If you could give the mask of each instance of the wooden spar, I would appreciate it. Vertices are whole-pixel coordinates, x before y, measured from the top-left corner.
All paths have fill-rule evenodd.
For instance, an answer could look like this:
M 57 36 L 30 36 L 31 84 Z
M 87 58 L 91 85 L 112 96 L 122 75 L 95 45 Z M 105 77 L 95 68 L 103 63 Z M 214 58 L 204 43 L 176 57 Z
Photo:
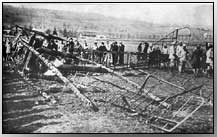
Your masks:
M 80 92 L 67 78 L 63 76 L 59 70 L 51 63 L 38 52 L 33 48 L 28 45 L 28 42 L 21 38 L 21 41 L 26 48 L 27 48 L 40 59 L 44 62 L 44 64 L 58 76 L 66 85 L 67 86 L 74 92 L 77 97 L 79 97 L 82 101 L 86 102 L 89 106 L 91 106 L 94 111 L 98 111 L 99 110 L 98 108 L 89 98 L 82 94 Z
M 20 29 L 28 31 L 33 32 L 44 37 L 48 38 L 55 39 L 63 41 L 67 41 L 66 39 L 50 34 L 48 34 L 40 31 L 34 30 L 33 30 L 26 28 L 16 25 L 16 27 L 20 28 Z
M 36 50 L 40 53 L 43 53 L 48 54 L 52 56 L 58 56 L 66 58 L 70 58 L 77 59 L 75 58 L 79 55 L 72 54 L 64 53 L 57 51 L 52 50 L 45 48 L 40 48 Z
M 180 89 L 183 90 L 185 90 L 185 88 L 172 83 L 168 81 L 158 77 L 152 74 L 150 74 L 140 69 L 138 71 L 146 74 L 150 77 L 152 77 L 158 80 L 170 85 Z
M 180 96 L 187 93 L 200 89 L 204 86 L 203 85 L 202 83 L 201 85 L 194 87 L 188 90 L 184 90 L 183 92 L 169 97 L 167 100 L 173 98 L 178 97 L 176 96 Z M 193 94 L 195 94 L 194 92 Z
M 86 71 L 90 72 L 103 73 L 108 73 L 108 71 L 107 70 L 97 66 L 89 66 L 91 65 L 87 66 L 81 66 L 75 65 L 66 64 L 62 65 L 58 67 L 57 67 L 60 71 L 64 71 L 68 72 L 73 71 Z
M 122 87 L 111 82 L 107 81 L 104 80 L 96 77 L 92 77 L 92 78 L 97 80 L 111 85 L 118 88 L 122 91 L 124 91 L 133 92 L 128 89 L 124 87 Z
M 109 68 L 106 67 L 93 61 L 86 59 L 85 59 L 78 57 L 78 59 L 82 60 L 80 61 L 85 61 L 91 63 L 92 63 L 108 71 L 108 72 L 113 74 L 123 80 L 129 83 L 135 87 L 135 88 L 140 89 L 140 86 L 136 83 L 130 80 L 118 73 Z M 152 99 L 156 101 L 160 101 L 161 100 L 160 98 L 156 96 L 151 93 L 149 93 L 145 88 L 144 91 L 146 94 L 147 95 Z M 171 105 L 165 102 L 163 102 L 162 105 L 166 107 L 168 107 Z
M 86 62 L 92 63 L 99 67 L 100 67 L 106 70 L 110 73 L 114 74 L 115 75 L 121 79 L 124 80 L 129 83 L 133 85 L 134 87 L 139 88 L 139 85 L 136 83 L 132 81 L 131 81 L 125 77 L 124 77 L 120 74 L 109 68 L 107 68 L 107 67 L 102 65 L 90 60 L 86 59 L 85 59 L 78 57 L 79 60 Z

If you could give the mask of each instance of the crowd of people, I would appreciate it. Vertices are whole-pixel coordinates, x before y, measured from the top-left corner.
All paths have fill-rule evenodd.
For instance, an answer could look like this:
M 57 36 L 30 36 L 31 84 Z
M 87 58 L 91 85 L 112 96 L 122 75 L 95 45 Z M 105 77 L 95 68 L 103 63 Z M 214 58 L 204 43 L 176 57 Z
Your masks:
M 161 47 L 159 46 L 153 46 L 152 43 L 145 42 L 141 42 L 137 48 L 137 52 L 140 54 L 137 54 L 137 59 L 138 61 L 142 60 L 146 60 L 148 63 L 149 68 L 150 67 L 154 67 L 152 66 L 163 68 L 161 67 L 170 68 L 171 71 L 173 71 L 176 69 L 181 73 L 185 71 L 186 62 L 192 66 L 195 76 L 198 76 L 200 71 L 201 72 L 208 75 L 209 77 L 213 72 L 213 45 L 210 43 L 206 43 L 205 49 L 199 44 L 194 48 L 192 52 L 189 52 L 186 44 L 180 41 L 175 41 L 171 43 L 164 43 Z
M 87 43 L 85 40 L 83 45 L 84 45 L 81 49 L 82 57 L 87 59 L 92 60 L 101 64 L 103 64 L 107 66 L 115 65 L 120 64 L 118 65 L 123 65 L 124 63 L 124 54 L 125 46 L 122 42 L 118 43 L 117 41 L 110 43 L 110 41 L 103 42 L 105 41 L 97 42 L 97 41 L 92 44 L 87 44 Z
M 46 48 L 50 50 L 56 51 L 68 54 L 72 54 L 77 55 L 83 58 L 95 61 L 96 62 L 108 66 L 120 64 L 120 65 L 124 64 L 124 55 L 125 45 L 121 42 L 113 41 L 111 44 L 110 41 L 96 41 L 91 43 L 91 42 L 87 43 L 86 39 L 82 41 L 75 38 L 70 37 L 65 40 L 63 40 L 52 38 L 42 36 L 36 33 L 32 33 L 29 37 L 29 45 L 31 46 L 35 49 Z M 24 51 L 22 45 L 19 41 L 16 45 L 12 45 L 12 44 L 8 38 L 6 38 L 4 43 L 3 45 L 5 53 L 3 56 L 5 61 L 11 60 L 17 55 L 19 55 L 24 54 L 25 58 L 24 57 L 24 62 L 26 61 L 29 54 L 29 51 Z M 11 54 L 14 53 L 16 54 Z
M 208 75 L 213 74 L 213 45 L 208 42 L 205 49 L 200 46 L 202 45 L 197 45 L 193 51 L 194 52 L 189 52 L 185 43 L 176 41 L 171 43 L 165 43 L 161 46 L 152 45 L 152 43 L 146 42 L 142 42 L 138 45 L 137 50 L 137 62 L 143 61 L 145 60 L 148 64 L 149 68 L 153 67 L 166 68 L 170 68 L 171 71 L 177 70 L 181 73 L 185 71 L 185 67 L 186 63 L 191 62 L 191 63 L 195 76 L 198 76 L 199 72 L 202 72 Z M 85 40 L 82 42 L 77 39 L 69 38 L 66 40 L 59 40 L 51 38 L 46 38 L 33 32 L 29 39 L 29 45 L 33 47 L 34 49 L 45 48 L 56 51 L 62 52 L 68 54 L 75 54 L 83 58 L 88 59 L 107 66 L 116 65 L 124 65 L 125 60 L 124 55 L 125 49 L 125 45 L 121 42 L 114 41 L 110 43 L 110 41 L 96 41 L 92 43 L 89 43 Z M 19 41 L 15 46 L 10 42 L 9 38 L 3 39 L 3 60 L 12 60 L 16 55 L 20 55 L 25 54 L 24 62 L 26 61 L 30 51 L 24 52 L 22 45 Z M 13 50 L 15 54 L 11 54 Z

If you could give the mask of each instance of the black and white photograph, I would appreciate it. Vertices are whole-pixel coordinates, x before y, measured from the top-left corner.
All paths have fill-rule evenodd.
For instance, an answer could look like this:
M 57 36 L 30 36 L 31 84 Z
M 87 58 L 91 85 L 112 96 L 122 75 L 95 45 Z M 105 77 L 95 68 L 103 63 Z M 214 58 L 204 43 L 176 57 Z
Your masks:
M 169 133 L 192 134 L 214 134 L 214 129 L 214 29 L 214 2 L 175 2 L 171 3 L 160 2 L 156 3 L 146 2 L 107 2 L 103 3 L 97 2 L 33 2 L 2 2 L 2 109 L 2 134 L 39 133 L 133 133 L 154 134 L 159 133 L 164 134 Z

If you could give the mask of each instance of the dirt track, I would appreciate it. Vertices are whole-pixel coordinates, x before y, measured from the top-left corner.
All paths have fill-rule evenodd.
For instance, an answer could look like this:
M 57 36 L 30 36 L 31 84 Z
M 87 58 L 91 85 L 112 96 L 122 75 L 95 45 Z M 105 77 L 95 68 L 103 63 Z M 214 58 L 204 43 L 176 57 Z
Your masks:
M 51 81 L 40 79 L 29 79 L 38 87 L 43 87 L 44 91 L 56 97 L 62 96 L 59 100 L 58 105 L 53 105 L 45 101 L 43 97 L 39 96 L 36 91 L 31 91 L 23 80 L 17 75 L 10 71 L 3 71 L 3 128 L 5 133 L 75 133 L 88 133 L 92 132 L 97 133 L 129 133 L 133 132 L 156 133 L 163 132 L 153 128 L 141 122 L 135 117 L 129 117 L 125 111 L 103 103 L 95 102 L 99 108 L 99 112 L 94 112 L 89 108 L 84 106 L 82 102 L 77 98 L 74 95 L 71 91 L 67 91 L 61 96 L 61 90 L 62 84 L 55 81 Z M 213 108 L 208 105 L 204 106 L 174 132 L 204 132 L 208 133 L 213 132 Z M 108 97 L 118 91 L 119 89 L 109 85 L 98 82 L 92 82 L 95 80 L 85 77 L 77 77 L 75 81 L 88 85 L 94 86 L 87 91 L 82 89 L 83 93 L 93 100 L 96 99 Z M 193 74 L 188 74 L 180 75 L 176 74 L 170 81 L 177 84 L 181 85 L 184 79 L 190 78 L 192 82 L 189 82 L 184 86 L 189 88 L 194 85 L 198 85 L 203 82 L 210 85 L 211 88 L 213 84 L 213 80 L 202 77 L 195 79 L 191 79 Z M 126 83 L 121 82 L 113 76 L 107 74 L 98 76 L 106 80 L 110 80 L 119 85 L 126 86 Z M 130 79 L 141 85 L 145 77 L 132 76 L 129 74 L 136 73 L 132 70 L 125 74 Z M 166 79 L 170 78 L 172 74 L 164 71 L 146 70 L 159 76 Z M 214 89 L 206 89 L 205 94 L 209 94 Z M 93 88 L 95 86 L 99 87 L 100 89 Z M 129 89 L 133 90 L 132 87 L 128 86 Z M 38 99 L 39 104 L 35 104 Z

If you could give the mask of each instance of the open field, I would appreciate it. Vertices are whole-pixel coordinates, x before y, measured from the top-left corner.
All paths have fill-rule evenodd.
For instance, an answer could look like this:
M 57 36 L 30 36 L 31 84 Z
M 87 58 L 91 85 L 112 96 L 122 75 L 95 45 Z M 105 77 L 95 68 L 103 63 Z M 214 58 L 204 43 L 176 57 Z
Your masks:
M 62 96 L 61 93 L 63 84 L 54 81 L 50 81 L 42 79 L 38 79 L 30 78 L 29 81 L 34 83 L 35 87 L 42 88 L 47 93 L 56 97 L 59 104 L 53 105 L 46 101 L 35 91 L 30 90 L 24 81 L 17 75 L 7 68 L 5 68 L 3 72 L 3 129 L 4 133 L 82 133 L 124 133 L 133 133 L 137 132 L 148 133 L 161 133 L 162 131 L 145 124 L 136 117 L 129 116 L 128 113 L 121 109 L 104 103 L 95 102 L 99 108 L 99 112 L 93 112 L 93 110 L 87 107 L 70 91 L 65 91 Z M 196 132 L 199 133 L 213 133 L 213 107 L 209 105 L 204 105 L 190 118 L 173 132 L 192 133 Z M 92 86 L 88 90 L 80 89 L 82 92 L 92 100 L 101 99 L 109 99 L 116 93 L 120 92 L 120 89 L 115 87 L 98 81 L 94 82 L 92 76 L 85 77 L 81 76 L 77 76 L 73 81 L 77 83 L 81 83 L 88 86 Z M 198 79 L 193 78 L 192 74 L 185 74 L 181 75 L 177 74 L 174 75 L 163 70 L 158 70 L 155 69 L 151 70 L 145 70 L 170 81 L 178 85 L 182 85 L 182 82 L 187 79 L 191 79 L 184 87 L 189 88 L 198 85 L 202 83 L 207 84 L 207 88 L 203 88 L 205 97 L 213 91 L 213 79 L 209 79 L 204 77 L 196 78 Z M 123 70 L 118 70 L 124 73 L 126 77 L 140 85 L 142 84 L 145 78 L 143 75 L 129 75 L 132 74 L 136 74 L 136 70 Z M 120 86 L 124 86 L 133 91 L 135 89 L 114 76 L 107 74 L 102 74 L 96 77 L 118 84 Z M 68 75 L 67 78 L 73 79 L 73 75 Z M 161 91 L 154 91 L 158 94 L 162 94 Z M 35 104 L 37 100 L 39 104 Z

